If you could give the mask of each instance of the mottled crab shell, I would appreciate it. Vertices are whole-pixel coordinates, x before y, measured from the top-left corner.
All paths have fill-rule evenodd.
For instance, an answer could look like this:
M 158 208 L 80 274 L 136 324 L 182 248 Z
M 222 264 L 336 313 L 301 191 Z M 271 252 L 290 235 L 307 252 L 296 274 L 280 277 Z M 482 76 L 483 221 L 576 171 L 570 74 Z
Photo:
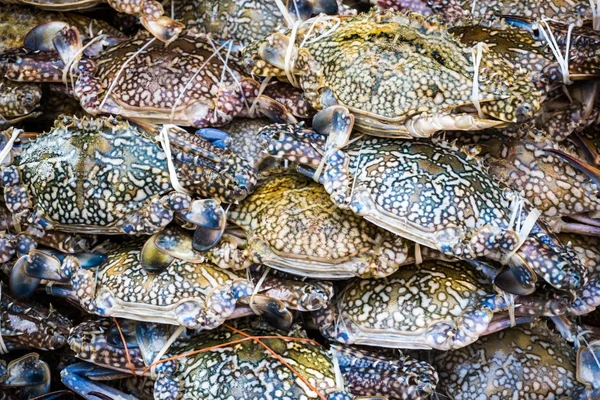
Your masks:
M 356 129 L 379 136 L 405 136 L 410 131 L 404 126 L 414 118 L 436 118 L 463 110 L 473 115 L 473 102 L 474 61 L 471 49 L 460 43 L 441 26 L 436 25 L 415 14 L 385 13 L 369 12 L 340 22 L 332 20 L 321 22 L 310 37 L 305 38 L 311 25 L 301 29 L 295 44 L 299 46 L 307 38 L 304 47 L 294 47 L 295 64 L 291 72 L 297 76 L 299 84 L 318 110 L 334 103 L 345 106 L 356 116 Z M 509 123 L 531 116 L 540 106 L 540 97 L 525 72 L 517 70 L 492 50 L 484 50 L 478 71 L 479 99 L 484 118 L 474 118 L 492 126 Z M 284 77 L 286 44 L 281 34 L 275 34 L 248 47 L 246 60 L 257 74 Z M 455 130 L 482 129 L 468 123 L 456 122 Z M 333 99 L 318 98 L 328 88 Z M 278 53 L 273 49 L 278 46 L 284 47 Z M 313 39 L 321 33 L 319 39 Z
M 290 366 L 285 365 L 267 349 L 253 339 L 184 357 L 179 359 L 179 368 L 173 376 L 179 381 L 179 390 L 189 398 L 219 400 L 238 398 L 273 400 L 286 399 L 315 399 L 320 398 L 295 374 L 300 374 L 315 388 L 324 395 L 336 389 L 333 363 L 327 351 L 312 341 L 298 341 L 283 336 L 279 338 L 260 339 L 263 343 Z M 187 344 L 177 348 L 179 354 L 225 344 L 251 336 L 279 336 L 281 332 L 265 327 L 239 328 L 245 335 L 223 327 L 205 332 Z M 162 393 L 160 386 L 155 385 L 155 399 Z M 294 333 L 290 333 L 291 337 L 304 337 Z M 292 372 L 288 366 L 293 367 L 296 372 Z
M 112 118 L 84 119 L 79 120 L 63 116 L 57 120 L 53 129 L 24 147 L 18 162 L 23 181 L 27 184 L 36 208 L 49 218 L 55 228 L 63 231 L 84 232 L 122 233 L 118 225 L 125 214 L 141 208 L 155 196 L 172 190 L 167 167 L 166 155 L 148 134 L 125 121 Z
M 275 177 L 263 184 L 251 195 L 241 203 L 231 208 L 228 215 L 229 220 L 245 231 L 251 256 L 254 262 L 262 263 L 285 272 L 313 278 L 340 279 L 356 276 L 369 277 L 382 277 L 391 274 L 406 260 L 408 253 L 408 245 L 407 241 L 366 221 L 348 210 L 342 210 L 335 206 L 327 192 L 318 184 L 304 177 L 292 175 L 284 175 Z
M 576 354 L 572 346 L 545 326 L 541 325 L 528 327 L 516 327 L 484 337 L 472 345 L 465 348 L 448 352 L 438 353 L 434 364 L 440 376 L 437 392 L 458 400 L 478 400 L 484 398 L 494 400 L 513 398 L 526 399 L 586 399 L 584 386 L 576 381 Z
M 592 19 L 592 9 L 588 0 L 573 0 L 569 1 L 557 0 L 487 0 L 483 1 L 475 0 L 461 0 L 462 5 L 464 10 L 469 10 L 471 16 L 475 19 L 486 19 L 493 16 L 515 15 L 520 16 L 529 17 L 535 20 L 539 20 L 545 18 L 551 18 L 559 19 L 566 23 L 574 23 Z
M 497 308 L 495 295 L 489 280 L 474 272 L 471 266 L 465 263 L 449 263 L 441 261 L 428 261 L 418 266 L 404 266 L 394 274 L 384 280 L 353 279 L 345 285 L 333 303 L 335 316 L 329 320 L 332 325 L 324 324 L 321 317 L 325 312 L 317 312 L 317 321 L 323 333 L 327 336 L 342 343 L 397 348 L 446 350 L 465 346 L 475 341 L 487 328 Z
M 96 270 L 79 269 L 70 280 L 83 306 L 98 315 L 125 318 L 141 321 L 180 325 L 193 329 L 209 329 L 220 325 L 234 311 L 237 299 L 252 294 L 253 283 L 231 271 L 221 269 L 207 262 L 194 263 L 176 259 L 165 269 L 159 273 L 149 273 L 143 267 L 140 261 L 140 254 L 143 242 L 133 240 L 108 252 L 106 261 Z
M 520 193 L 534 206 L 541 211 L 550 228 L 556 232 L 560 231 L 562 222 L 560 217 L 595 211 L 600 211 L 600 199 L 597 195 L 599 188 L 585 173 L 575 168 L 568 162 L 547 150 L 560 148 L 549 140 L 532 140 L 509 138 L 494 134 L 485 134 L 480 136 L 475 134 L 472 138 L 459 138 L 460 143 L 471 143 L 472 147 L 477 146 L 478 156 L 486 166 L 488 172 L 498 180 Z
M 187 31 L 167 46 L 160 42 L 148 43 L 152 39 L 145 31 L 140 31 L 135 37 L 110 48 L 94 60 L 96 70 L 85 70 L 84 78 L 92 78 L 99 83 L 95 96 L 102 98 L 107 95 L 104 106 L 81 104 L 89 112 L 96 113 L 105 112 L 144 119 L 149 122 L 161 123 L 168 122 L 186 126 L 206 126 L 208 120 L 212 126 L 227 124 L 245 109 L 250 109 L 251 102 L 245 99 L 253 96 L 244 85 L 244 78 L 237 68 L 234 60 L 229 58 L 227 67 L 223 64 L 227 52 L 221 48 L 219 54 L 207 38 L 192 31 Z

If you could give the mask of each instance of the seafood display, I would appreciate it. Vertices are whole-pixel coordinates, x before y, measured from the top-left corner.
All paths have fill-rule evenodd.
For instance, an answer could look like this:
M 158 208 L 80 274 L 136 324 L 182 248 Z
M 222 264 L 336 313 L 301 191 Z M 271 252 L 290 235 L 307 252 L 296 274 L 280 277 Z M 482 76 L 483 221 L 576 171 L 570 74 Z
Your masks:
M 0 0 L 0 400 L 58 399 L 115 400 L 409 400 L 600 399 L 600 2 L 584 0 L 285 0 L 111 0 L 105 1 Z

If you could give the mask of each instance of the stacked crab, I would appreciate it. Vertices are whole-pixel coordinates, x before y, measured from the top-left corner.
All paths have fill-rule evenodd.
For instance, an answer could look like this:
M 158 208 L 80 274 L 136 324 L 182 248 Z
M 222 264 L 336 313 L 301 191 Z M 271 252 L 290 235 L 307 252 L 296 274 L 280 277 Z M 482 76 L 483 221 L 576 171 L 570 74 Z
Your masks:
M 4 196 L 0 208 L 0 355 L 0 398 L 173 399 L 411 399 L 600 398 L 600 215 L 600 1 L 485 0 L 387 0 L 361 5 L 359 10 L 335 0 L 247 0 L 158 2 L 149 0 L 71 3 L 1 0 L 0 14 L 0 177 Z

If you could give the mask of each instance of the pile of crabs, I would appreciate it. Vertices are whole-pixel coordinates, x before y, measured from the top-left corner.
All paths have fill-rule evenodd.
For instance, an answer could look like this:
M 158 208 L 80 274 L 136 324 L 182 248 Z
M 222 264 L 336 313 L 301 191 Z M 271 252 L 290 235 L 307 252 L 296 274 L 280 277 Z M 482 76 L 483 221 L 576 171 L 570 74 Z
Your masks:
M 600 0 L 383 0 L 361 3 L 330 0 L 107 0 L 0 0 L 0 379 L 0 400 L 11 399 L 356 399 L 600 399 L 600 281 Z

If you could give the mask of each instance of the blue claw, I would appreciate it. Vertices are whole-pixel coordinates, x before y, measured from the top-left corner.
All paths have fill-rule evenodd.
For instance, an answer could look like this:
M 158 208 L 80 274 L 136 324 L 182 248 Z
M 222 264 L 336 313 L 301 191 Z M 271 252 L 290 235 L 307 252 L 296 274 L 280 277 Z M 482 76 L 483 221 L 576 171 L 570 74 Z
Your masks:
M 88 363 L 78 363 L 66 367 L 61 373 L 61 379 L 64 385 L 87 400 L 103 400 L 107 399 L 118 400 L 131 400 L 135 397 L 133 397 L 111 387 L 101 383 L 92 381 L 84 377 L 94 373 L 94 369 L 99 368 Z
M 224 149 L 227 148 L 231 140 L 231 136 L 226 132 L 219 129 L 211 128 L 203 128 L 196 131 L 196 133 L 203 138 L 208 141 L 216 147 Z

